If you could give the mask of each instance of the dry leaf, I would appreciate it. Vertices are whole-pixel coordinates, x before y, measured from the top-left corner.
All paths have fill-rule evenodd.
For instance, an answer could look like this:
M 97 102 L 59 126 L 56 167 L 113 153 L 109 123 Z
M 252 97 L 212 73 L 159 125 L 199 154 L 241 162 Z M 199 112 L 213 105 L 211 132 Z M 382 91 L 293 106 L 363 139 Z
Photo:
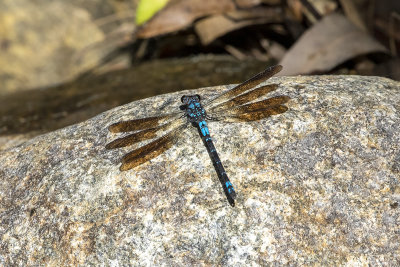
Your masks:
M 192 23 L 195 19 L 209 15 L 225 13 L 229 11 L 235 10 L 235 3 L 231 0 L 210 0 L 206 1 L 200 0 L 181 0 L 170 2 L 166 7 L 157 14 L 147 23 L 144 26 L 136 35 L 140 38 L 148 38 L 167 33 L 177 31 L 186 27 Z
M 379 43 L 369 35 L 361 30 L 349 21 L 347 18 L 340 14 L 331 14 L 320 21 L 302 35 L 302 36 L 290 49 L 280 63 L 284 68 L 278 75 L 289 75 L 302 74 L 316 72 L 325 72 L 350 59 L 360 55 L 376 52 L 387 52 L 386 48 Z
M 217 15 L 207 18 L 203 19 L 196 23 L 195 29 L 203 45 L 207 45 L 213 41 L 217 38 L 222 36 L 234 30 L 236 30 L 246 26 L 253 25 L 271 23 L 278 23 L 282 22 L 279 10 L 274 8 L 258 8 L 246 10 L 241 10 L 230 12 L 225 15 Z
M 299 0 L 287 0 L 287 7 L 291 14 L 294 18 L 294 19 L 298 21 L 302 21 L 303 15 L 303 6 Z
M 307 0 L 307 2 L 305 1 L 301 1 L 307 3 L 310 7 L 308 9 L 306 4 L 303 8 L 304 15 L 313 23 L 313 24 L 318 22 L 318 19 L 327 15 L 333 12 L 337 9 L 337 4 L 335 0 Z M 315 16 L 311 9 L 313 9 L 317 12 L 318 16 Z M 301 4 L 304 5 L 304 3 Z

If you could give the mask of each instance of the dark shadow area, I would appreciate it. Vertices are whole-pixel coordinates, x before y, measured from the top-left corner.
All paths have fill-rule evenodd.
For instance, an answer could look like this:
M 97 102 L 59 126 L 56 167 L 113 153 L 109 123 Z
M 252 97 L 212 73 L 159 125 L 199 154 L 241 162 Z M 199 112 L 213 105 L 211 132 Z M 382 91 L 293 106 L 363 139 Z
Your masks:
M 35 131 L 43 133 L 64 127 L 85 120 L 111 108 L 137 100 L 161 94 L 188 89 L 224 84 L 237 83 L 258 72 L 268 66 L 267 62 L 239 61 L 227 56 L 219 57 L 213 56 L 211 61 L 209 57 L 199 57 L 195 60 L 189 59 L 159 60 L 141 64 L 125 70 L 121 70 L 99 75 L 87 75 L 65 84 L 49 88 L 17 92 L 0 98 L 0 135 L 20 134 Z

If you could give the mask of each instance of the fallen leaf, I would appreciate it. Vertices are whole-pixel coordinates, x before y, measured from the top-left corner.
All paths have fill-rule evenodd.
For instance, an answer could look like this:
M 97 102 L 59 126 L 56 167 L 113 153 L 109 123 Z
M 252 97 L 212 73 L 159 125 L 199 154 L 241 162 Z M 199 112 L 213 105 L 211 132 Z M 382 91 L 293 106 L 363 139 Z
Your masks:
M 195 20 L 202 17 L 214 14 L 219 14 L 234 10 L 236 9 L 234 2 L 231 0 L 210 0 L 206 1 L 200 0 L 177 0 L 169 2 L 165 8 L 158 13 L 138 31 L 137 36 L 140 38 L 148 38 L 163 34 L 180 30 L 188 26 Z
M 246 10 L 239 10 L 231 12 L 227 14 L 221 15 L 216 15 L 203 19 L 199 21 L 195 24 L 195 29 L 203 45 L 207 45 L 213 41 L 217 38 L 222 36 L 232 31 L 245 27 L 245 26 L 270 23 L 281 23 L 282 21 L 279 10 L 275 8 L 263 8 L 257 7 L 257 8 Z
M 302 35 L 298 41 L 291 47 L 280 63 L 284 68 L 278 75 L 290 75 L 329 71 L 338 65 L 348 60 L 357 56 L 370 53 L 381 52 L 387 53 L 387 49 L 366 33 L 353 24 L 343 15 L 334 13 L 325 17 Z

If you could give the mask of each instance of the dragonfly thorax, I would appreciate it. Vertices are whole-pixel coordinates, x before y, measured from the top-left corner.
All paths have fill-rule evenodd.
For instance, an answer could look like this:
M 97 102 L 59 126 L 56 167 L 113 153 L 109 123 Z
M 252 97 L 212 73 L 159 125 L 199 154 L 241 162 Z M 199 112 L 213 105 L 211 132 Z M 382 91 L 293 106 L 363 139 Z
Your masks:
M 207 116 L 205 110 L 202 106 L 200 102 L 200 96 L 198 95 L 186 95 L 182 96 L 181 100 L 184 105 L 185 114 L 190 122 L 200 122 L 205 120 Z

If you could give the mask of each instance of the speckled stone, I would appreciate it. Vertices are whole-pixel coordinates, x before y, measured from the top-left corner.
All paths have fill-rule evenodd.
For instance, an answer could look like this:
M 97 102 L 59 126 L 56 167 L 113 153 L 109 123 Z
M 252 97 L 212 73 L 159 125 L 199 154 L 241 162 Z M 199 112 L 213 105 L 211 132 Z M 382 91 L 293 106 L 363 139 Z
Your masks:
M 400 266 L 400 83 L 385 78 L 352 76 L 307 76 L 274 78 L 270 81 L 281 84 L 276 94 L 288 94 L 292 99 L 288 104 L 289 112 L 261 121 L 248 123 L 232 123 L 210 122 L 209 127 L 222 161 L 238 194 L 235 208 L 228 205 L 207 153 L 195 128 L 188 127 L 177 144 L 158 157 L 129 171 L 121 173 L 118 168 L 120 158 L 130 148 L 108 151 L 103 146 L 118 136 L 107 131 L 107 126 L 116 121 L 144 117 L 178 110 L 181 93 L 163 95 L 134 102 L 103 113 L 85 122 L 33 138 L 25 143 L 2 152 L 0 158 L 0 265 L 5 266 L 229 266 L 303 265 L 324 266 Z M 225 86 L 190 91 L 210 97 L 226 89 Z

